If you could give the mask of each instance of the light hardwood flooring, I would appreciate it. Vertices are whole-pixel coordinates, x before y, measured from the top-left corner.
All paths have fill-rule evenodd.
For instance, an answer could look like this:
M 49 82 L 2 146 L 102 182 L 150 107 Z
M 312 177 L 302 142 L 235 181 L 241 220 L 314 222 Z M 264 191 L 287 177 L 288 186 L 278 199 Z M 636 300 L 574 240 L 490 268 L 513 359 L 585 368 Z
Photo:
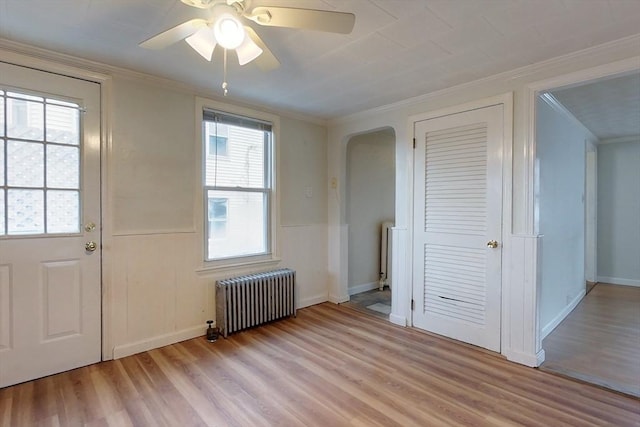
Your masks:
M 117 360 L 102 363 L 0 390 L 0 426 L 55 426 L 59 425 L 122 426 L 365 426 L 516 426 L 635 426 L 640 425 L 640 401 L 590 385 L 570 380 L 509 362 L 496 355 L 409 328 L 402 328 L 346 307 L 327 303 L 299 310 L 297 317 L 276 322 L 209 343 L 199 338 Z
M 634 287 L 613 285 L 600 283 L 595 286 L 561 324 L 542 341 L 546 357 L 541 369 L 559 373 L 640 397 L 640 287 Z

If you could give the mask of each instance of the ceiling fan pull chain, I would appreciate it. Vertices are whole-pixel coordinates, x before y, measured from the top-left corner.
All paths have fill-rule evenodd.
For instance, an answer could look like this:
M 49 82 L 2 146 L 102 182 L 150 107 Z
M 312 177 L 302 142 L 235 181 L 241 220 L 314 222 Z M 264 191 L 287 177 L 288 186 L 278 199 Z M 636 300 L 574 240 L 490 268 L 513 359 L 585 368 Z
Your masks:
M 227 49 L 224 49 L 223 60 L 223 80 L 222 87 L 224 96 L 227 96 L 228 92 L 227 73 Z

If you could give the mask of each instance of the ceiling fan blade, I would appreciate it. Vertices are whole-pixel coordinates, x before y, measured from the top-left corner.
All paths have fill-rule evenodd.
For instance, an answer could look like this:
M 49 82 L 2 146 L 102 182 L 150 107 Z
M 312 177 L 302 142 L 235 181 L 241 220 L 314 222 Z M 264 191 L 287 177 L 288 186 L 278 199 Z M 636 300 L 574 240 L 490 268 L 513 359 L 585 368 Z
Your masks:
M 260 6 L 253 9 L 246 17 L 261 25 L 270 26 L 296 28 L 346 34 L 350 33 L 353 29 L 355 22 L 355 15 L 351 13 L 318 10 L 281 7 L 264 7 Z
M 262 40 L 252 28 L 246 25 L 245 29 L 247 34 L 251 39 L 263 52 L 255 60 L 256 65 L 263 71 L 270 71 L 279 67 L 280 63 L 273 53 L 271 52 Z
M 252 61 L 258 57 L 263 53 L 263 49 L 258 46 L 251 38 L 248 33 L 249 29 L 245 25 L 245 37 L 242 43 L 236 48 L 236 52 L 238 57 L 239 64 L 244 65 Z
M 186 38 L 185 41 L 197 52 L 204 58 L 208 61 L 211 61 L 213 52 L 216 45 L 216 40 L 213 31 L 209 26 L 205 26 L 192 35 Z
M 202 28 L 207 26 L 207 21 L 203 19 L 192 19 L 192 20 L 185 22 L 148 39 L 140 43 L 139 46 L 150 49 L 162 49 L 183 39 L 192 35 Z

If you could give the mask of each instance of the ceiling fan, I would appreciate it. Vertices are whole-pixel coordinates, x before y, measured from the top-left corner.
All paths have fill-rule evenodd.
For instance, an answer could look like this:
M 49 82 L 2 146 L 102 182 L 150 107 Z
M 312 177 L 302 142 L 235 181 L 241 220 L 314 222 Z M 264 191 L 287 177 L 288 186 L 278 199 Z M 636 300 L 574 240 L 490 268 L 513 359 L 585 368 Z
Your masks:
M 183 39 L 206 60 L 211 61 L 215 47 L 219 45 L 225 49 L 225 71 L 226 69 L 226 50 L 235 50 L 240 66 L 255 60 L 258 67 L 266 71 L 277 68 L 280 64 L 278 60 L 261 39 L 251 26 L 244 24 L 243 21 L 251 21 L 262 26 L 284 27 L 347 34 L 352 31 L 355 21 L 355 15 L 351 13 L 272 6 L 258 6 L 251 8 L 250 0 L 180 0 L 185 4 L 202 9 L 211 9 L 210 19 L 192 19 L 156 35 L 140 43 L 141 47 L 152 49 L 162 49 Z M 226 94 L 226 81 L 223 85 Z

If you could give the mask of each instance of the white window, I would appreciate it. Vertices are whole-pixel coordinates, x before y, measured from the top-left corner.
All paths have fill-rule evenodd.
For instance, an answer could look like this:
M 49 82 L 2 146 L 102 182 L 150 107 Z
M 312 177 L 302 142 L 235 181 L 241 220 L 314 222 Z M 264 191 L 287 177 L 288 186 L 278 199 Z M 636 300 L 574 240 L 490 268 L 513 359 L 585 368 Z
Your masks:
M 205 261 L 210 261 L 269 256 L 272 251 L 272 218 L 271 211 L 273 191 L 272 164 L 273 139 L 271 122 L 208 109 L 204 108 L 203 113 L 203 137 L 204 167 L 203 182 L 206 225 L 205 240 Z

